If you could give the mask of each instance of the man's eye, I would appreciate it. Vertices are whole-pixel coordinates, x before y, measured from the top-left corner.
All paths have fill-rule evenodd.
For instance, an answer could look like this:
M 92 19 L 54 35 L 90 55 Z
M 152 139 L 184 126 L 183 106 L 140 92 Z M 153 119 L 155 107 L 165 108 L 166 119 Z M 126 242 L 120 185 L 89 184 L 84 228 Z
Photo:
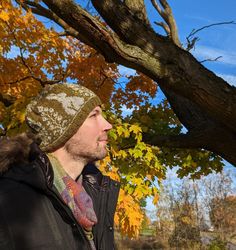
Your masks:
M 91 114 L 90 117 L 96 117 L 97 114 L 95 113 L 93 114 Z

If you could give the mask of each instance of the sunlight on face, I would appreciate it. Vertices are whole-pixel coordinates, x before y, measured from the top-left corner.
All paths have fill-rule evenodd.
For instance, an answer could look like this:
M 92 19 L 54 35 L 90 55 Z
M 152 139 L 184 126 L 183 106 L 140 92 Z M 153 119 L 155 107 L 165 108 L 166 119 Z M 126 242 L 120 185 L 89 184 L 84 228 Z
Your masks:
M 107 134 L 110 129 L 112 129 L 112 125 L 103 117 L 101 108 L 97 105 L 90 113 L 84 122 L 74 135 L 65 145 L 65 149 L 71 156 L 75 160 L 82 160 L 86 162 L 91 162 L 103 159 L 107 154 L 107 150 L 106 146 L 108 142 L 108 136 Z

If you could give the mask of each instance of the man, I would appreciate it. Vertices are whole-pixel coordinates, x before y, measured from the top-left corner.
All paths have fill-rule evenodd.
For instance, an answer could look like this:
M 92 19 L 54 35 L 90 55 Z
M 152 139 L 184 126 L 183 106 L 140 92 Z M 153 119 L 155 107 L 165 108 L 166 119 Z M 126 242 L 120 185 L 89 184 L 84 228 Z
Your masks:
M 37 139 L 32 140 L 24 134 L 11 139 L 2 139 L 0 145 L 0 250 L 76 250 L 94 250 L 98 249 L 109 250 L 114 249 L 114 242 L 113 221 L 119 189 L 119 184 L 108 177 L 101 174 L 94 162 L 104 158 L 107 153 L 108 132 L 112 127 L 110 123 L 104 119 L 100 105 L 101 101 L 93 92 L 84 87 L 72 84 L 57 84 L 46 87 L 26 108 L 26 121 Z

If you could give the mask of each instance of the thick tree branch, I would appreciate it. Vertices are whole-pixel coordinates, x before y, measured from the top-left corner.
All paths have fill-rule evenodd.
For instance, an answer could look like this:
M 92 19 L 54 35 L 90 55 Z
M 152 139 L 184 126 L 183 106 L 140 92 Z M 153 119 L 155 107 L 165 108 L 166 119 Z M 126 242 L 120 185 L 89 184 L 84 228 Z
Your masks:
M 203 148 L 203 145 L 206 141 L 201 135 L 192 133 L 188 133 L 186 134 L 182 134 L 174 136 L 175 135 L 156 135 L 154 136 L 150 139 L 145 139 L 145 143 L 146 142 L 154 146 L 164 147 L 179 148 Z
M 231 86 L 201 65 L 194 59 L 192 55 L 179 49 L 167 40 L 162 37 L 157 35 L 153 31 L 143 27 L 138 21 L 134 22 L 131 15 L 122 5 L 122 4 L 112 0 L 103 0 L 99 1 L 92 1 L 95 7 L 105 20 L 124 41 L 135 45 L 140 48 L 143 52 L 149 53 L 153 52 L 145 63 L 147 67 L 143 67 L 141 72 L 156 80 L 161 88 L 164 86 L 178 94 L 187 98 L 188 99 L 191 95 L 191 100 L 197 104 L 201 109 L 205 110 L 210 117 L 224 123 L 228 127 L 229 127 L 236 132 L 236 128 L 234 124 L 232 124 L 232 116 L 236 121 L 236 89 Z M 227 111 L 225 111 L 220 100 L 224 100 L 226 106 L 228 106 Z M 208 83 L 206 86 L 205 81 L 208 77 Z M 148 68 L 148 72 L 143 70 Z M 149 63 L 152 58 L 152 64 Z M 194 68 L 194 72 L 190 71 Z
M 155 24 L 162 27 L 165 31 L 167 35 L 170 35 L 170 29 L 168 25 L 166 23 L 162 22 L 154 22 Z
M 124 0 L 125 5 L 130 9 L 134 16 L 135 16 L 144 23 L 148 26 L 150 27 L 150 23 L 149 22 L 146 11 L 146 7 L 144 3 L 144 0 Z
M 176 148 L 182 148 L 195 149 L 193 148 L 204 149 L 210 151 L 212 151 L 217 154 L 220 155 L 229 162 L 235 166 L 236 158 L 235 154 L 236 150 L 236 143 L 235 145 L 236 135 L 228 131 L 223 128 L 216 127 L 213 125 L 212 127 L 198 128 L 196 125 L 196 129 L 186 134 L 182 134 L 174 136 L 162 135 L 154 135 L 152 138 L 148 137 L 143 138 L 145 142 L 155 146 L 161 147 Z
M 163 9 L 160 6 L 157 2 L 156 0 L 151 0 L 152 4 L 159 14 L 164 20 L 167 24 L 168 26 L 168 30 L 165 24 L 162 25 L 162 22 L 157 22 L 156 24 L 164 28 L 164 29 L 173 41 L 177 46 L 182 47 L 182 46 L 179 39 L 177 27 L 172 11 L 169 5 L 166 0 L 160 0 L 160 4 L 162 5 Z

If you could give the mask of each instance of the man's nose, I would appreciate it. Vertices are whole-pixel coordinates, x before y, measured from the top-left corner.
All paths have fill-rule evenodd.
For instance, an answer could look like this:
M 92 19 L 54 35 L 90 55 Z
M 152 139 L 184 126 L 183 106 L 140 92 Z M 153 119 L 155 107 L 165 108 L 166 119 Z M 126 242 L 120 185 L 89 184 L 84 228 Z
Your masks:
M 112 124 L 108 122 L 105 118 L 103 118 L 104 120 L 104 130 L 107 131 L 108 131 L 112 129 Z

